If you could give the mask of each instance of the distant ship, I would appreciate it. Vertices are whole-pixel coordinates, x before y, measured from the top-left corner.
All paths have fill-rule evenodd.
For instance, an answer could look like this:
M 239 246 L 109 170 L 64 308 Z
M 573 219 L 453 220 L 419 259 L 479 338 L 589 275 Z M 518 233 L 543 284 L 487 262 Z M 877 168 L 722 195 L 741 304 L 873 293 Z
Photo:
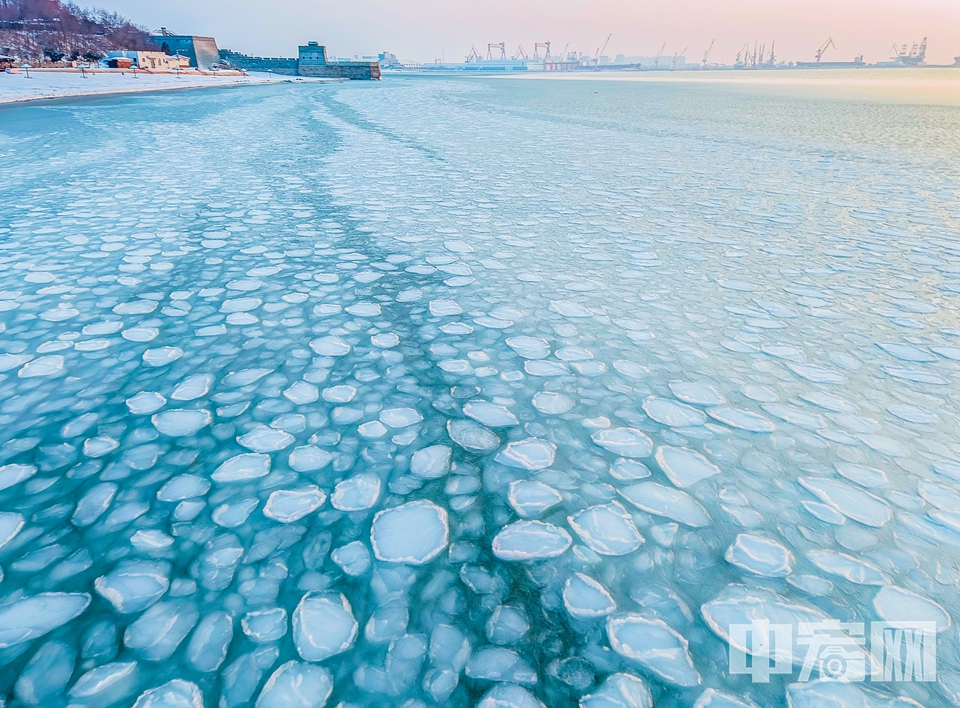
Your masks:
M 859 68 L 867 66 L 862 55 L 855 57 L 854 61 L 824 61 L 802 62 L 797 62 L 795 66 L 801 69 L 838 69 Z
M 821 45 L 815 54 L 815 61 L 811 62 L 797 62 L 795 66 L 801 69 L 843 69 L 860 68 L 866 66 L 862 54 L 856 57 L 852 62 L 838 61 L 822 61 L 822 57 L 829 48 L 837 49 L 831 36 L 825 43 Z

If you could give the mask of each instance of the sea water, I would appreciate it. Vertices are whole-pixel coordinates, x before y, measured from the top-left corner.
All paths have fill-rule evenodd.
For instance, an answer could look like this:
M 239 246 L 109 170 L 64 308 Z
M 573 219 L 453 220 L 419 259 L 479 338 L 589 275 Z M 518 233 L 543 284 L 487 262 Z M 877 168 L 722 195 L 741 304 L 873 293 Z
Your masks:
M 391 77 L 379 84 L 297 84 L 29 105 L 0 111 L 0 689 L 11 706 L 585 706 L 960 706 L 956 612 L 960 610 L 960 317 L 960 108 L 878 90 L 854 95 L 777 85 Z M 871 623 L 933 622 L 937 673 L 852 678 L 807 662 L 800 625 L 845 622 L 834 638 L 862 668 Z M 736 633 L 760 619 L 793 633 L 774 649 Z

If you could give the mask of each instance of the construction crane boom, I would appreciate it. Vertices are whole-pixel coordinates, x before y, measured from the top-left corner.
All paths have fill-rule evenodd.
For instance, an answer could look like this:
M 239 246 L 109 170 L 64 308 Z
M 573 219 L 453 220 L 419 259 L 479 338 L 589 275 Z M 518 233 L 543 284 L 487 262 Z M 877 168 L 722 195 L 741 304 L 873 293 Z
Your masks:
M 711 42 L 708 48 L 704 54 L 702 61 L 702 67 L 705 68 L 708 66 L 709 58 L 713 48 L 715 41 L 715 39 L 711 41 Z
M 831 36 L 826 42 L 819 47 L 815 55 L 817 64 L 821 62 L 822 57 L 827 50 L 832 47 L 832 48 L 836 49 L 836 46 Z
M 603 55 L 603 53 L 608 45 L 611 38 L 613 33 L 609 34 L 601 48 L 598 49 L 595 58 L 598 63 L 599 61 L 599 57 Z
M 661 48 L 656 57 L 654 65 L 655 67 L 659 67 L 660 61 L 661 58 L 666 46 L 666 43 L 664 43 Z
M 681 52 L 675 53 L 674 58 L 673 56 L 672 70 L 676 71 L 676 65 L 677 67 L 678 60 L 681 55 L 685 55 L 685 53 L 689 47 L 685 47 Z

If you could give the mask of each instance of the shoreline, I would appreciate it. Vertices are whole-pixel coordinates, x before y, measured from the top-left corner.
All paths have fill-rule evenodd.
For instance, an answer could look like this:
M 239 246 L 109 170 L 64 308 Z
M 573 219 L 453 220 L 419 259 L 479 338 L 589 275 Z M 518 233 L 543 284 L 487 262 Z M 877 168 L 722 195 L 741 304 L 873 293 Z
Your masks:
M 172 73 L 138 73 L 135 78 L 131 72 L 122 73 L 86 72 L 91 75 L 85 78 L 78 72 L 50 70 L 31 70 L 29 79 L 23 74 L 0 74 L 0 108 L 44 101 L 58 101 L 205 88 L 225 88 L 298 82 L 329 82 L 338 80 L 298 77 L 256 73 L 221 76 L 205 74 L 189 74 L 185 72 L 178 76 Z M 12 82 L 39 82 L 17 86 Z M 126 82 L 139 82 L 133 86 Z

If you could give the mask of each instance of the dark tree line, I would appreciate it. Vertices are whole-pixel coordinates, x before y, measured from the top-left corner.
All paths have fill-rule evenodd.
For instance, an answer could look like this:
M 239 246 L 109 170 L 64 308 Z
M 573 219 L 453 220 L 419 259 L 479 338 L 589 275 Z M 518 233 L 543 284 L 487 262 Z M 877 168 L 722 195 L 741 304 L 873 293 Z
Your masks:
M 81 58 L 96 59 L 113 49 L 156 50 L 157 46 L 145 29 L 132 23 L 117 13 L 96 9 L 86 9 L 70 2 L 63 3 L 58 0 L 0 0 L 0 52 L 5 51 L 33 59 L 42 55 L 52 61 Z

